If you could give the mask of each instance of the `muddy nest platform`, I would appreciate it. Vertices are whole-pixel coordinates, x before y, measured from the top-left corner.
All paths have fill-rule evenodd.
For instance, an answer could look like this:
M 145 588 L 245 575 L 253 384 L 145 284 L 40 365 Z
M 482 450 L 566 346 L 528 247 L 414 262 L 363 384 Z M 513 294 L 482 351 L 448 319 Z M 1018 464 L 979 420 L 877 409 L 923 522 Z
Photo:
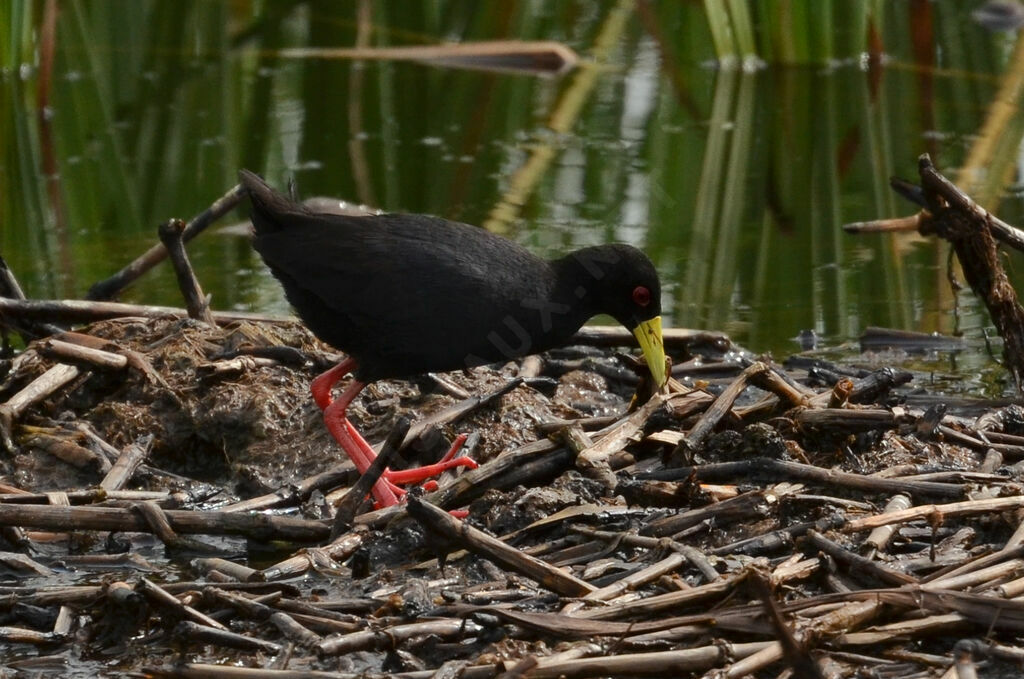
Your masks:
M 582 346 L 507 365 L 372 385 L 353 406 L 351 415 L 370 441 L 382 441 L 404 415 L 414 422 L 399 456 L 402 465 L 432 461 L 461 432 L 481 468 L 441 477 L 434 492 L 413 491 L 407 504 L 381 510 L 353 501 L 354 517 L 333 516 L 358 476 L 327 435 L 308 391 L 309 379 L 338 358 L 296 323 L 235 321 L 219 326 L 174 318 L 107 320 L 35 342 L 4 364 L 0 411 L 5 446 L 0 508 L 4 553 L 0 633 L 9 676 L 342 677 L 382 674 L 409 677 L 729 676 L 818 676 L 935 676 L 974 664 L 1011 675 L 1024 659 L 1019 636 L 1024 625 L 1024 502 L 1016 464 L 1024 455 L 1024 414 L 1019 408 L 941 400 L 915 389 L 915 374 L 891 368 L 870 371 L 797 357 L 783 367 L 733 351 L 723 337 L 683 332 L 668 335 L 676 364 L 668 391 L 630 403 L 641 380 L 611 350 Z M 623 341 L 591 330 L 580 341 Z M 464 521 L 444 510 L 469 508 Z

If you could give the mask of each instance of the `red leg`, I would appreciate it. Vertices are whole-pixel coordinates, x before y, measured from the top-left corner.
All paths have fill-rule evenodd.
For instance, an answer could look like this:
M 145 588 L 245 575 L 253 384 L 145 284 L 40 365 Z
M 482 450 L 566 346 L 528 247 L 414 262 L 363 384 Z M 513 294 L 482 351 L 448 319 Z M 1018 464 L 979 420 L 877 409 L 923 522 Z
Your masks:
M 360 472 L 364 474 L 376 457 L 375 452 L 347 419 L 347 408 L 365 386 L 363 382 L 355 379 L 344 389 L 336 401 L 332 396 L 332 389 L 337 382 L 357 367 L 356 360 L 347 357 L 337 365 L 314 379 L 311 385 L 311 390 L 314 400 L 323 412 L 326 427 Z M 397 485 L 420 482 L 449 469 L 461 466 L 475 468 L 479 465 L 469 457 L 454 457 L 467 439 L 466 435 L 460 435 L 440 461 L 434 464 L 412 469 L 397 471 L 386 469 L 379 480 L 373 485 L 372 494 L 378 506 L 389 506 L 400 503 L 406 492 Z
M 349 421 L 346 416 L 347 407 L 365 385 L 357 380 L 353 380 L 336 401 L 330 403 L 324 410 L 324 422 L 329 431 L 355 465 L 360 474 L 365 473 L 375 458 L 375 453 Z M 398 503 L 400 498 L 406 493 L 386 477 L 387 471 L 373 486 L 372 493 L 377 504 L 381 506 L 390 506 Z M 327 378 L 329 374 L 338 370 L 340 365 L 317 379 Z M 326 395 L 330 397 L 329 387 Z
M 311 391 L 315 401 L 323 412 L 333 401 L 331 392 L 334 385 L 347 374 L 356 369 L 356 361 L 351 358 L 346 358 L 330 369 L 315 378 L 311 384 Z M 355 397 L 354 393 L 350 399 Z
M 340 445 L 342 437 L 351 438 L 351 433 L 356 431 L 347 419 L 347 408 L 366 384 L 354 379 L 342 392 L 336 401 L 332 399 L 329 386 L 319 394 L 314 394 L 314 398 L 320 401 L 326 393 L 327 404 L 323 409 L 325 425 Z M 352 450 L 345 449 L 360 473 L 364 473 L 375 458 L 375 454 L 357 433 L 358 440 Z M 324 387 L 328 378 L 335 368 L 317 378 L 317 381 L 324 379 L 318 386 L 314 380 L 314 387 Z

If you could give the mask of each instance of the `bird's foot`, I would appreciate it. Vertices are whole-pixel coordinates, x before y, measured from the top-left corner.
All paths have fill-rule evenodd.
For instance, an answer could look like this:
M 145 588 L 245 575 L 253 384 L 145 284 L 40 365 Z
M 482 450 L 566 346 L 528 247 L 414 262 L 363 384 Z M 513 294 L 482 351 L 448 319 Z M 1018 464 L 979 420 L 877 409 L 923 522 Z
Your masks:
M 463 466 L 474 469 L 480 465 L 470 457 L 456 457 L 468 438 L 467 434 L 460 434 L 454 441 L 448 452 L 435 464 L 407 470 L 393 471 L 388 469 L 385 473 L 385 479 L 392 485 L 399 483 L 413 483 L 427 479 L 419 486 L 427 491 L 434 491 L 439 487 L 437 481 L 429 477 L 459 466 Z M 459 519 L 466 519 L 469 515 L 469 510 L 465 509 L 448 510 L 452 516 Z M 408 493 L 404 489 L 394 486 L 400 492 L 398 502 L 404 502 Z M 376 503 L 375 508 L 381 508 Z
M 436 463 L 415 468 L 397 471 L 387 470 L 384 476 L 390 481 L 396 484 L 409 484 L 425 481 L 450 469 L 462 466 L 474 469 L 480 465 L 474 460 L 466 456 L 456 457 L 469 436 L 461 433 L 455 440 L 447 453 Z M 436 488 L 436 482 L 427 481 L 433 483 L 433 487 L 428 489 Z
M 398 484 L 408 484 L 426 480 L 449 469 L 459 466 L 478 467 L 477 463 L 469 457 L 455 457 L 467 438 L 465 434 L 456 438 L 451 448 L 438 463 L 408 470 L 394 471 L 387 468 L 373 486 L 371 492 L 376 509 L 397 505 L 405 501 L 408 492 Z M 376 453 L 344 415 L 341 400 L 334 403 L 324 418 L 326 427 L 357 468 L 360 473 L 365 473 L 376 457 Z M 430 490 L 436 489 L 437 485 L 436 481 L 428 480 L 424 487 Z M 461 510 L 453 510 L 453 517 L 465 518 Z

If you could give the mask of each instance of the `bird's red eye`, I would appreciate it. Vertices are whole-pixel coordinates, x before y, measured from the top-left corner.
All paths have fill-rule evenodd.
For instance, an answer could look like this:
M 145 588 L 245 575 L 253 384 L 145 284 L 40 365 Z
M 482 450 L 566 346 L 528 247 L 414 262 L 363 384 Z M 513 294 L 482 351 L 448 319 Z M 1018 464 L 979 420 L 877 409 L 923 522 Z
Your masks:
M 637 286 L 632 293 L 632 300 L 638 305 L 642 307 L 647 307 L 651 300 L 651 294 L 649 289 L 644 286 Z

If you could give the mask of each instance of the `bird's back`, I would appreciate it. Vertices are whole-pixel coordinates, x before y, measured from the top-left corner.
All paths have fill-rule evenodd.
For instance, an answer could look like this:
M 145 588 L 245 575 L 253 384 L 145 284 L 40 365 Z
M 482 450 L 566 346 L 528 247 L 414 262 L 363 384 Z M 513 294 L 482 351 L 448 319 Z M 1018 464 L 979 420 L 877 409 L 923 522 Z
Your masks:
M 359 217 L 314 213 L 271 188 L 255 175 L 242 170 L 241 178 L 253 199 L 254 246 L 282 284 L 290 302 L 315 335 L 358 359 L 362 380 L 460 368 L 471 364 L 505 359 L 548 348 L 564 338 L 544 335 L 539 325 L 543 319 L 530 304 L 547 298 L 554 283 L 551 266 L 520 246 L 476 227 L 422 215 L 384 215 Z

